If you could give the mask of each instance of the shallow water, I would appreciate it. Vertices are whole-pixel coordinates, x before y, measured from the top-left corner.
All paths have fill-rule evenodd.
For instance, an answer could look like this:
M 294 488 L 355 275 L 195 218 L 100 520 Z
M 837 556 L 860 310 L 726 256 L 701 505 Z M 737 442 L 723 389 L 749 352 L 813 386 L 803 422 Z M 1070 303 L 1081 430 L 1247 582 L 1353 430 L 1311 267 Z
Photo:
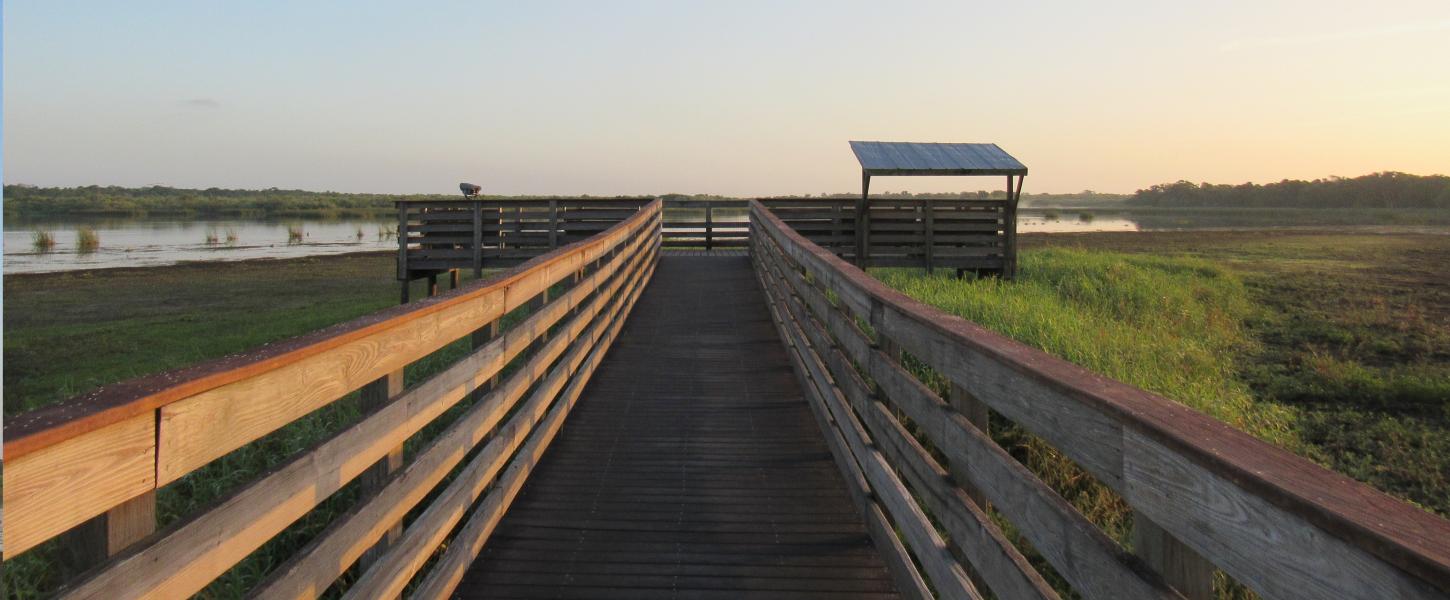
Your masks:
M 379 227 L 394 231 L 396 223 L 370 220 L 307 220 L 265 221 L 230 220 L 108 219 L 77 222 L 29 222 L 6 219 L 3 234 L 3 272 L 7 274 L 49 272 L 81 269 L 158 266 L 187 261 L 225 261 L 264 258 L 288 258 L 397 248 L 396 237 L 379 237 Z M 76 229 L 82 225 L 95 228 L 100 240 L 100 249 L 90 253 L 78 253 Z M 33 234 L 38 228 L 51 232 L 56 243 L 49 251 L 37 251 L 33 246 Z M 301 226 L 304 235 L 300 241 L 289 242 L 288 226 Z M 213 230 L 220 239 L 214 244 L 207 243 L 206 236 Z M 228 229 L 236 234 L 235 242 L 226 241 Z
M 158 266 L 187 261 L 216 261 L 298 257 L 396 249 L 395 222 L 372 219 L 288 219 L 266 220 L 222 219 L 218 220 L 107 218 L 63 221 L 30 221 L 6 218 L 3 233 L 3 274 L 52 272 L 81 269 Z M 1366 227 L 1376 224 L 1361 211 L 1287 211 L 1241 210 L 1199 211 L 1145 211 L 1025 208 L 1019 213 L 1019 233 L 1058 233 L 1230 229 L 1257 229 L 1301 226 Z M 77 227 L 92 226 L 100 236 L 100 249 L 91 253 L 77 253 Z M 53 233 L 56 244 L 50 251 L 40 252 L 33 247 L 33 233 L 39 228 Z M 745 211 L 717 211 L 716 226 L 746 219 Z M 304 233 L 301 242 L 289 242 L 288 226 L 301 226 Z M 1416 229 L 1414 220 L 1384 226 L 1399 230 Z M 213 245 L 206 242 L 208 231 L 215 231 L 221 239 Z M 669 216 L 671 222 L 695 221 L 690 215 Z M 234 243 L 225 240 L 228 229 L 237 234 Z M 1450 230 L 1443 224 L 1432 227 L 1437 233 Z M 681 232 L 704 232 L 686 226 Z

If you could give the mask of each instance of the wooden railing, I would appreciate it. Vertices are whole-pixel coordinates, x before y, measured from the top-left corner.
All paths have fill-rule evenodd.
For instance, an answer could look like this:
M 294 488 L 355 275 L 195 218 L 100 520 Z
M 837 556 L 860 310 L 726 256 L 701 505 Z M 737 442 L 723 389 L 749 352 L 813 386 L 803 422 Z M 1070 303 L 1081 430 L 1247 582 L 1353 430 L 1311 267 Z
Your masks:
M 1443 598 L 1450 593 L 1450 523 L 1161 397 L 1091 373 L 897 293 L 794 230 L 762 204 L 751 208 L 751 254 L 807 395 L 876 538 L 891 560 L 901 588 L 922 597 L 977 598 L 983 585 L 999 598 L 1058 598 L 1057 594 L 997 523 L 993 513 L 1006 520 L 1078 595 L 1088 598 L 1203 598 L 1212 596 L 1215 568 L 1269 598 Z M 995 442 L 986 429 L 989 408 L 1047 442 L 1120 497 L 1133 511 L 1133 552 L 1119 544 Z M 951 392 L 943 398 L 902 364 L 924 364 L 951 383 Z
M 642 207 L 655 200 L 647 197 L 620 198 L 480 199 L 396 201 L 399 221 L 399 279 L 412 279 L 426 273 L 456 269 L 482 270 L 516 265 L 565 245 L 591 237 L 630 217 Z
M 388 310 L 251 353 L 109 387 L 61 405 L 5 420 L 4 555 L 9 560 L 77 526 L 102 518 L 101 552 L 112 557 L 61 593 L 68 598 L 180 598 L 196 592 L 357 478 L 363 487 L 354 505 L 253 591 L 267 597 L 315 597 L 362 558 L 360 574 L 345 592 L 350 597 L 396 597 L 411 580 L 416 597 L 444 597 L 455 585 L 557 431 L 654 271 L 660 242 L 661 204 L 654 200 L 607 229 L 453 293 Z M 367 409 L 359 420 L 208 508 L 154 533 L 155 491 L 358 390 Z M 465 357 L 414 386 L 403 389 L 403 368 L 465 338 L 472 349 Z M 498 331 L 506 314 L 522 319 L 505 331 Z M 403 443 L 418 442 L 404 464 Z M 419 434 L 432 423 L 437 434 Z
M 1015 211 L 1006 199 L 922 199 L 872 198 L 866 206 L 866 231 L 857 230 L 857 198 L 767 198 L 759 200 L 785 223 L 810 241 L 861 267 L 923 267 L 929 270 L 939 267 L 1009 275 L 1016 270 Z
M 690 248 L 708 250 L 735 248 L 744 249 L 748 244 L 748 200 L 713 200 L 665 199 L 664 206 L 663 245 L 667 248 Z

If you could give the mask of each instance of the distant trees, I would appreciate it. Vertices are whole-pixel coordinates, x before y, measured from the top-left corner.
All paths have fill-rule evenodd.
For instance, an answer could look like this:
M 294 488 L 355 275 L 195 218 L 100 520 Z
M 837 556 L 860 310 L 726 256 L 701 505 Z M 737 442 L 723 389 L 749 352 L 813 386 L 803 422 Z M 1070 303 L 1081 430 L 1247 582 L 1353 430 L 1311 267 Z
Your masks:
M 1381 172 L 1354 178 L 1334 177 L 1310 181 L 1288 180 L 1262 185 L 1251 183 L 1237 185 L 1194 183 L 1186 181 L 1156 185 L 1144 190 L 1138 190 L 1126 203 L 1132 206 L 1174 207 L 1283 207 L 1306 208 L 1450 208 L 1450 177 L 1440 175 L 1420 176 L 1396 172 Z

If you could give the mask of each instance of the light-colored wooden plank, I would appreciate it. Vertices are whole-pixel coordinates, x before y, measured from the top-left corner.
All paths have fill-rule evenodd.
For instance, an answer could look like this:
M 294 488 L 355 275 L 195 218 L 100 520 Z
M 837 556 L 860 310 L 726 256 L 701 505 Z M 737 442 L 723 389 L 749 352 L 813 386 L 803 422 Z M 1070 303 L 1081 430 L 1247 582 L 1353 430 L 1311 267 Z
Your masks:
M 849 358 L 867 368 L 867 374 L 883 389 L 885 396 L 915 422 L 957 471 L 963 473 L 995 502 L 1009 504 L 999 507 L 1058 571 L 1083 595 L 1090 598 L 1171 598 L 1177 595 L 1156 576 L 1137 565 L 1135 559 L 1104 534 L 1050 488 L 904 370 L 886 354 L 865 344 L 864 336 L 842 315 L 829 308 L 823 294 L 787 268 L 784 273 L 794 290 L 834 322 L 827 327 L 838 340 L 853 340 L 838 347 L 860 353 Z
M 360 554 L 364 548 L 382 535 L 382 524 L 400 518 L 420 502 L 496 424 L 538 378 L 546 373 L 546 368 L 589 328 L 596 328 L 596 316 L 605 308 L 625 280 L 637 287 L 645 254 L 636 251 L 627 274 L 615 278 L 578 313 L 570 323 L 562 327 L 559 334 L 513 373 L 478 406 L 473 408 L 405 468 L 401 476 L 330 529 L 299 558 L 281 568 L 270 580 L 259 586 L 258 596 L 272 598 L 309 598 L 326 589 Z M 585 279 L 573 292 L 585 293 L 596 287 L 591 278 L 612 276 L 617 265 L 611 262 Z M 513 341 L 512 348 L 521 350 L 528 340 Z M 560 299 L 572 299 L 571 294 Z
M 68 598 L 124 598 L 185 596 L 195 592 L 352 479 L 488 379 L 551 323 L 572 309 L 566 300 L 547 306 L 493 342 L 398 398 L 362 421 L 260 481 L 255 482 L 214 509 L 181 526 L 148 547 L 126 557 L 69 590 Z M 570 292 L 561 298 L 575 300 L 585 297 L 595 280 Z M 390 523 L 378 522 L 379 533 Z M 560 335 L 561 345 L 570 338 Z
M 852 453 L 882 504 L 926 573 L 936 591 L 943 598 L 982 598 L 919 506 L 911 498 L 910 494 L 872 443 L 868 435 L 848 407 L 826 372 L 824 366 L 797 323 L 787 317 L 786 333 L 795 343 L 825 405 L 837 423 Z
M 373 568 L 365 571 L 343 598 L 396 598 L 428 559 L 504 465 L 503 461 L 521 444 L 532 429 L 544 416 L 554 398 L 571 385 L 571 379 L 587 379 L 593 368 L 593 363 L 585 364 L 587 359 L 597 356 L 594 351 L 604 346 L 598 345 L 608 331 L 618 331 L 614 328 L 598 327 L 575 341 L 568 353 L 540 383 L 523 409 L 513 416 L 500 432 L 453 482 L 408 527 L 399 543 Z M 617 317 L 629 303 L 625 294 L 614 297 L 612 313 Z M 569 400 L 562 397 L 557 406 L 567 415 Z M 532 464 L 532 459 L 522 458 L 525 463 Z M 552 427 L 563 421 L 561 415 Z M 583 388 L 581 382 L 574 393 Z
M 3 471 L 5 508 L 7 518 L 4 545 L 7 559 L 18 556 L 36 545 L 112 508 L 155 489 L 155 418 L 153 413 L 145 413 L 5 462 Z
M 159 482 L 163 485 L 378 378 L 416 360 L 457 339 L 457 331 L 473 331 L 508 312 L 557 283 L 596 256 L 621 244 L 633 230 L 620 229 L 602 238 L 612 243 L 587 245 L 544 262 L 488 291 L 468 293 L 469 302 L 457 302 L 336 347 L 283 365 L 269 371 L 198 394 L 162 408 L 160 431 L 161 461 L 156 472 Z M 642 228 L 657 221 L 657 210 L 652 217 L 635 223 Z
M 504 515 L 526 479 L 559 430 L 588 381 L 613 342 L 643 288 L 640 284 L 633 288 L 584 362 L 580 365 L 554 407 L 511 463 L 505 473 L 464 524 L 442 556 L 419 584 L 413 597 L 441 599 L 450 596 Z M 652 274 L 653 264 L 651 260 L 650 271 L 645 277 L 646 282 Z
M 836 463 L 847 483 L 853 499 L 865 519 L 869 533 L 883 557 L 900 593 L 913 600 L 927 600 L 935 597 L 871 492 L 869 483 L 851 453 L 836 423 L 823 404 L 794 342 L 786 333 L 782 306 L 776 301 L 774 293 L 778 289 L 761 262 L 764 249 L 754 248 L 752 254 L 756 261 L 757 276 L 766 292 L 767 305 L 791 360 L 802 392 L 810 396 L 807 402 L 821 429 Z
M 1331 598 L 1365 599 L 1380 598 L 1415 599 L 1444 598 L 1445 594 L 1424 582 L 1409 577 L 1370 554 L 1331 537 L 1303 519 L 1245 491 L 1237 485 L 1181 457 L 1177 452 L 1131 429 L 1125 434 L 1128 460 L 1125 465 L 1126 501 L 1166 531 L 1201 531 L 1199 535 L 1175 536 L 1202 556 L 1213 556 L 1216 563 L 1239 581 L 1269 598 L 1296 599 Z M 1244 547 L 1256 549 L 1251 553 L 1243 552 Z
M 913 487 L 915 498 L 924 502 L 938 523 L 945 528 L 955 546 L 983 576 L 998 597 L 1057 599 L 1057 595 L 984 512 L 961 490 L 950 485 L 948 474 L 897 420 L 885 404 L 871 397 L 866 384 L 850 366 L 849 360 L 835 347 L 826 352 L 825 362 L 837 386 L 862 418 L 880 450 Z M 827 347 L 825 334 L 822 330 L 811 343 L 817 347 Z M 764 268 L 779 282 L 778 263 Z M 797 323 L 803 317 L 800 304 L 793 307 Z M 778 282 L 775 287 L 786 287 Z

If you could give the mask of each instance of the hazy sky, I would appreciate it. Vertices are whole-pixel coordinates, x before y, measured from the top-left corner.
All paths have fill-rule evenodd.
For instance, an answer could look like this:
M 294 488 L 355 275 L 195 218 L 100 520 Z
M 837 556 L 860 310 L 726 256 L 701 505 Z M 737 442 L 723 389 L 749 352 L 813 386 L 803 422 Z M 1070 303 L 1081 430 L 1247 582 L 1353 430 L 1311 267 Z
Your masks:
M 1026 192 L 1119 191 L 1182 179 L 1231 183 L 1395 171 L 1450 173 L 1450 1 L 980 2 L 380 2 L 86 2 L 10 0 L 4 3 L 4 178 L 7 183 L 271 187 L 380 192 L 449 192 L 466 179 L 493 193 L 592 194 L 690 192 L 747 195 L 848 191 L 859 187 L 859 170 L 845 142 L 854 139 L 997 143 L 1031 167 Z M 997 179 L 893 178 L 872 185 L 883 192 L 1001 188 Z

